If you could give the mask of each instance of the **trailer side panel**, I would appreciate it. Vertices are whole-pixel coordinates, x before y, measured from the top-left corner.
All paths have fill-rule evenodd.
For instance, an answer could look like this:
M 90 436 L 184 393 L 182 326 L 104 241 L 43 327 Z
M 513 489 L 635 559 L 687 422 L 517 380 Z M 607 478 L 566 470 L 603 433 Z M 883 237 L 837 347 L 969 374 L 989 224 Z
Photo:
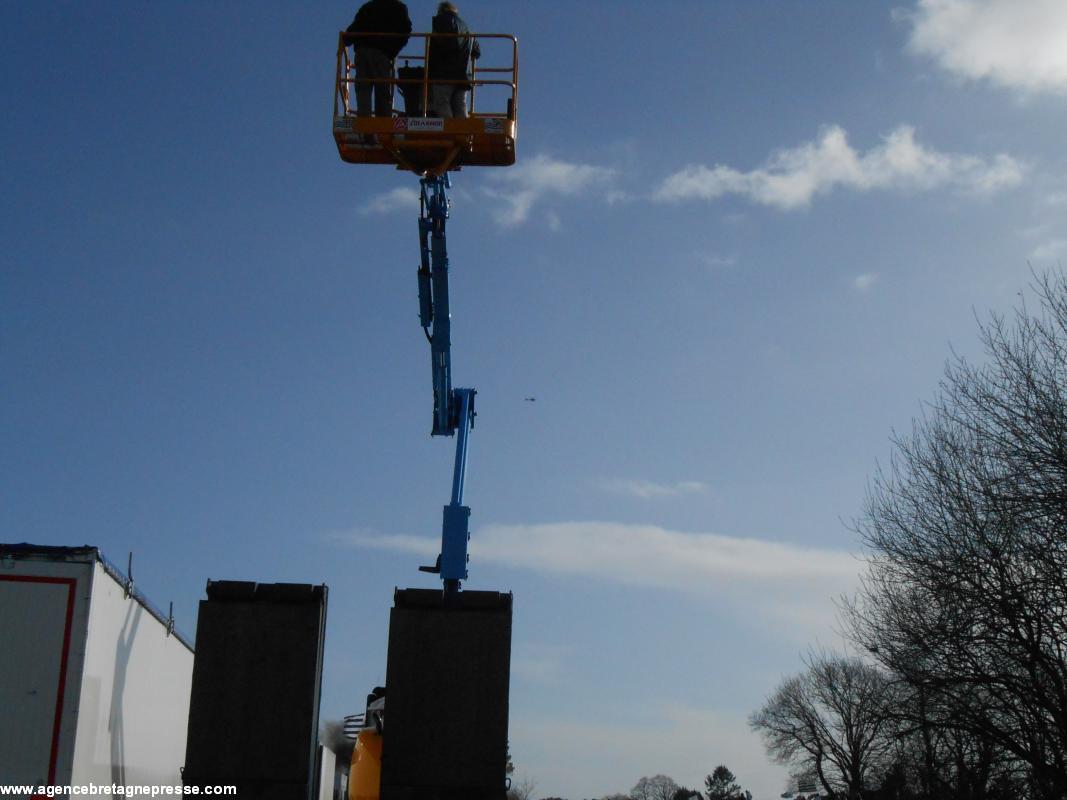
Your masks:
M 0 641 L 4 641 L 4 656 L 0 660 L 0 734 L 0 784 L 65 784 L 70 781 L 78 703 L 78 689 L 84 646 L 91 563 L 3 562 L 0 572 Z
M 85 659 L 81 683 L 81 694 L 72 781 L 79 784 L 181 785 L 180 769 L 185 756 L 185 728 L 187 723 L 193 663 L 192 651 L 100 564 L 96 562 Z

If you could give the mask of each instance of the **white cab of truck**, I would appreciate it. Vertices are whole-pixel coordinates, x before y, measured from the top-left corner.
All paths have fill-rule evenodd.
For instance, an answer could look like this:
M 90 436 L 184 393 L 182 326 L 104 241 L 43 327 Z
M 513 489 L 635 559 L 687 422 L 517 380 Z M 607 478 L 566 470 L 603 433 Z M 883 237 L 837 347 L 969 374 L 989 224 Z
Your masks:
M 105 785 L 181 785 L 180 768 L 184 761 L 193 661 L 193 646 L 97 548 L 0 544 L 0 710 L 0 785 L 66 786 Z

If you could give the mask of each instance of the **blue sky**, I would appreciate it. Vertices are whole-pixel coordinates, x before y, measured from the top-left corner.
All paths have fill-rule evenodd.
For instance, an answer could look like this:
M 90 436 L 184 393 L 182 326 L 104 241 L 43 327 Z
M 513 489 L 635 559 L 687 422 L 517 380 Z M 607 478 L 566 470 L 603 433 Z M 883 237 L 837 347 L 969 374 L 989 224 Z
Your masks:
M 470 587 L 515 592 L 511 743 L 519 774 L 537 782 L 537 796 L 592 797 L 629 789 L 642 775 L 665 773 L 690 786 L 722 762 L 761 800 L 785 789 L 785 770 L 768 763 L 744 721 L 811 644 L 836 645 L 833 597 L 855 585 L 860 552 L 846 521 L 859 512 L 866 479 L 933 392 L 950 349 L 976 357 L 975 315 L 1009 310 L 1036 270 L 1057 265 L 1066 252 L 1067 7 L 1055 0 L 924 0 L 920 2 L 461 2 L 472 30 L 517 34 L 521 61 L 519 164 L 509 169 L 466 169 L 455 176 L 451 233 L 454 380 L 480 390 L 467 486 L 474 536 Z M 435 549 L 451 478 L 452 443 L 429 438 L 431 399 L 427 346 L 417 323 L 415 177 L 384 168 L 340 163 L 329 130 L 336 35 L 355 11 L 348 3 L 6 3 L 0 62 L 3 92 L 0 284 L 0 540 L 97 545 L 118 562 L 132 549 L 139 585 L 190 633 L 207 578 L 326 583 L 331 587 L 323 717 L 359 711 L 367 688 L 384 680 L 387 619 L 394 587 L 435 585 L 415 570 Z M 409 3 L 418 30 L 428 27 L 433 3 Z

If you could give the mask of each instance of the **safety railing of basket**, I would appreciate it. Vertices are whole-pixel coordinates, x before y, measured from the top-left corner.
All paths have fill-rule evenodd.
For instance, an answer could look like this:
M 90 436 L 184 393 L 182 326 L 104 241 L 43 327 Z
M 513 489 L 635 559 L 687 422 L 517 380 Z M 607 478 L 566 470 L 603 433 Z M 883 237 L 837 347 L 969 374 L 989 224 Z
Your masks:
M 477 33 L 465 34 L 411 33 L 410 40 L 421 39 L 423 43 L 421 55 L 401 53 L 396 60 L 423 64 L 423 77 L 404 79 L 396 77 L 388 78 L 360 78 L 356 73 L 349 49 L 357 37 L 370 37 L 395 38 L 397 34 L 381 33 L 367 33 L 353 34 L 342 32 L 339 37 L 334 102 L 334 116 L 355 114 L 354 104 L 350 102 L 357 84 L 389 84 L 393 93 L 399 87 L 407 85 L 420 85 L 421 91 L 420 117 L 428 117 L 430 85 L 469 85 L 471 89 L 470 117 L 505 117 L 517 121 L 518 101 L 518 71 L 517 38 L 509 34 L 493 34 Z M 451 80 L 429 79 L 430 51 L 430 40 L 436 38 L 455 38 L 468 35 L 472 41 L 499 40 L 510 40 L 511 66 L 479 66 L 480 59 L 473 60 L 472 78 Z M 510 90 L 505 110 L 501 111 L 478 111 L 476 103 L 477 88 L 479 87 L 502 86 Z M 482 75 L 499 75 L 503 77 L 486 78 Z

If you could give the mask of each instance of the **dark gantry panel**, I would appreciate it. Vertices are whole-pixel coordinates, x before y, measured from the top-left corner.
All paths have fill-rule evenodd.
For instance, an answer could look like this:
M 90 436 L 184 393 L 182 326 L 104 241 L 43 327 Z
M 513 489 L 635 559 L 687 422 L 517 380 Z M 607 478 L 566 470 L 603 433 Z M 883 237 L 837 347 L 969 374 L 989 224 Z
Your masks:
M 201 601 L 198 619 L 184 778 L 185 785 L 238 785 L 241 797 L 257 800 L 306 800 L 311 796 L 314 774 L 327 596 L 327 587 L 301 584 L 263 584 L 229 581 L 208 582 L 207 600 Z
M 386 686 L 387 692 L 383 748 L 381 800 L 503 800 L 505 796 L 512 614 L 511 593 L 462 592 L 448 601 L 439 590 L 398 590 L 391 613 Z

